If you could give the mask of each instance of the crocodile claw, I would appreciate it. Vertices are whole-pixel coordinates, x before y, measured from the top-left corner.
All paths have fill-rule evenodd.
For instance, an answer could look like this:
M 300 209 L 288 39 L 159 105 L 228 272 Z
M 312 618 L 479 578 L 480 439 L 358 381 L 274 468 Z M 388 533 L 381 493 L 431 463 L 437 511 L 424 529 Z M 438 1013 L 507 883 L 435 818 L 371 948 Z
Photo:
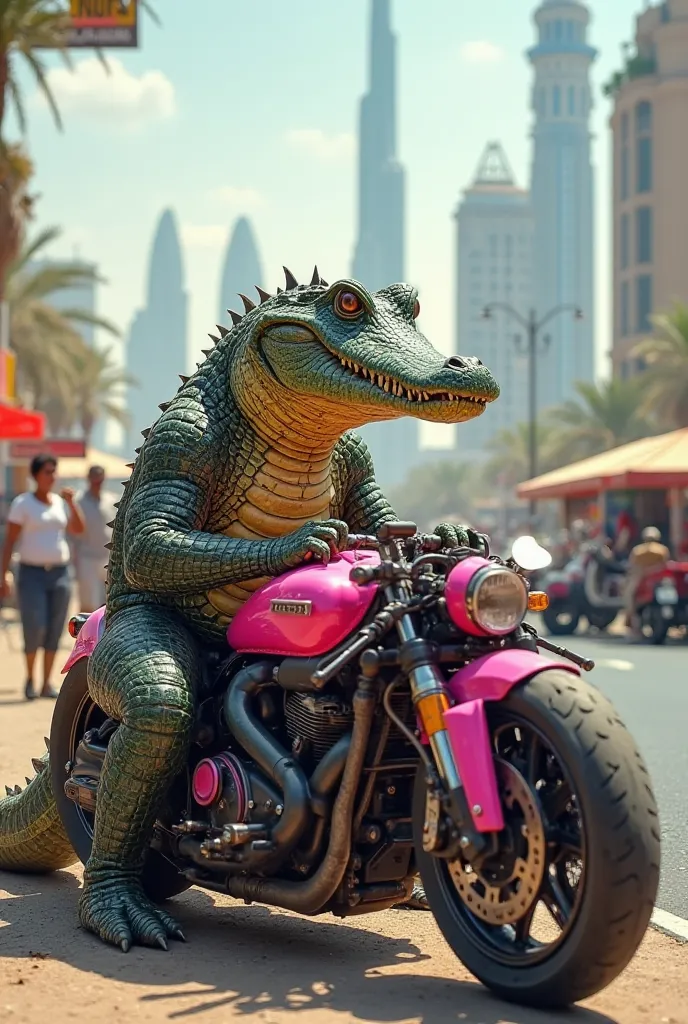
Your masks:
M 184 939 L 183 933 L 175 920 L 163 910 L 152 903 L 143 892 L 141 885 L 127 881 L 87 883 L 79 899 L 79 915 L 82 927 L 95 934 L 104 941 L 118 947 L 124 952 L 128 952 L 132 945 L 137 944 L 168 951 L 168 938 Z

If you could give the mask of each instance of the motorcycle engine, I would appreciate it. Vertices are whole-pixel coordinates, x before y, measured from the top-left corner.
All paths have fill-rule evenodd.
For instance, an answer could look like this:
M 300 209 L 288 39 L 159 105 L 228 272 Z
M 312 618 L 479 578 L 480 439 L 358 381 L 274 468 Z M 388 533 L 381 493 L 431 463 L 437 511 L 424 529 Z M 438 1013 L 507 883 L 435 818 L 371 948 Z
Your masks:
M 317 764 L 332 746 L 347 732 L 353 728 L 354 716 L 352 706 L 339 696 L 302 694 L 304 693 L 288 693 L 285 702 L 286 730 L 290 740 L 293 754 L 301 762 Z
M 199 762 L 194 771 L 192 781 L 192 792 L 195 802 L 206 811 L 213 827 L 219 828 L 231 824 L 259 824 L 272 825 L 283 811 L 280 793 L 253 762 L 239 759 L 228 750 L 212 757 L 205 758 Z

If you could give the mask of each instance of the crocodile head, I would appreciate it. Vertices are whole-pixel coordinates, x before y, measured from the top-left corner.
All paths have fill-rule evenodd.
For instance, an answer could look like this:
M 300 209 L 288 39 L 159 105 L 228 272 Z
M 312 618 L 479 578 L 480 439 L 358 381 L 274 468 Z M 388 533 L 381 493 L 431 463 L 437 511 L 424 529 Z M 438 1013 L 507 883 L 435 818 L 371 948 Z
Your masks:
M 259 289 L 262 302 L 256 306 L 244 297 L 245 315 L 232 314 L 236 326 L 224 340 L 230 344 L 230 386 L 242 408 L 254 419 L 263 405 L 281 404 L 287 410 L 298 410 L 299 416 L 339 431 L 372 422 L 410 416 L 437 423 L 456 423 L 477 417 L 499 394 L 499 387 L 489 370 L 475 357 L 441 355 L 417 328 L 419 306 L 416 289 L 406 284 L 394 284 L 372 294 L 356 281 L 344 279 L 328 286 L 315 271 L 310 285 L 298 285 L 287 270 L 287 289 L 271 296 Z

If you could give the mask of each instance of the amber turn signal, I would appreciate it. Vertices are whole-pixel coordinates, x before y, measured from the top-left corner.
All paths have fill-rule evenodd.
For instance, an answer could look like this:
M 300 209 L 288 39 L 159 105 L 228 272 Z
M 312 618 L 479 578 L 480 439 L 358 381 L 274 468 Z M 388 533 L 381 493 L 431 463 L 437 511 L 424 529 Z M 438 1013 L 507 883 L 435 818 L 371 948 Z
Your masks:
M 79 620 L 74 616 L 69 619 L 68 626 L 68 630 L 69 634 L 72 638 L 76 638 L 78 635 L 81 623 L 80 624 Z
M 546 592 L 534 591 L 529 593 L 528 598 L 528 610 L 530 611 L 541 612 L 547 609 L 549 605 L 549 600 Z

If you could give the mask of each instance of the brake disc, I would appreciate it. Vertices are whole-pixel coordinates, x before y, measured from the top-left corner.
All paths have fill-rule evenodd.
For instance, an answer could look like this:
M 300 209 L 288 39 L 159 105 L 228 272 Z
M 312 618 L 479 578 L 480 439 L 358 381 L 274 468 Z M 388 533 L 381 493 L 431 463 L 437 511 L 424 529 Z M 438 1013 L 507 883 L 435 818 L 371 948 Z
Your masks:
M 501 797 L 509 817 L 516 823 L 516 834 L 511 823 L 507 822 L 512 832 L 512 840 L 518 851 L 500 851 L 476 870 L 460 857 L 449 865 L 450 875 L 465 906 L 478 918 L 491 925 L 503 925 L 515 923 L 528 912 L 538 896 L 546 868 L 546 843 L 542 818 L 533 793 L 521 773 L 506 760 L 495 759 Z

